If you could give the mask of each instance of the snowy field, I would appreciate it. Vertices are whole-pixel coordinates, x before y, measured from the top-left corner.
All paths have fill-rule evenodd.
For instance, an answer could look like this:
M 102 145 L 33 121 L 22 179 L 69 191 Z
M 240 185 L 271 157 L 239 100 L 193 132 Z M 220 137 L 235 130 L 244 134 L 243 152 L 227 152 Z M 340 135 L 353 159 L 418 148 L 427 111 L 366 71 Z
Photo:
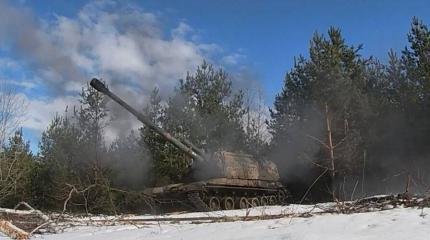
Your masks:
M 67 240 L 78 239 L 101 240 L 115 239 L 120 240 L 132 239 L 169 240 L 178 239 L 201 240 L 215 240 L 234 239 L 253 240 L 268 239 L 279 240 L 283 239 L 306 240 L 322 239 L 341 240 L 385 239 L 390 240 L 423 240 L 430 239 L 430 209 L 404 208 L 397 208 L 384 211 L 350 214 L 317 214 L 329 206 L 329 204 L 312 206 L 298 205 L 251 208 L 248 212 L 244 210 L 222 211 L 206 213 L 191 213 L 170 215 L 162 217 L 209 217 L 236 216 L 254 216 L 310 212 L 316 214 L 308 218 L 298 217 L 288 217 L 269 220 L 202 223 L 197 224 L 189 221 L 172 223 L 167 221 L 151 222 L 144 224 L 112 226 L 83 226 L 68 228 L 62 233 L 47 235 L 36 235 L 32 239 L 62 239 Z M 147 216 L 134 217 L 148 219 L 161 216 Z

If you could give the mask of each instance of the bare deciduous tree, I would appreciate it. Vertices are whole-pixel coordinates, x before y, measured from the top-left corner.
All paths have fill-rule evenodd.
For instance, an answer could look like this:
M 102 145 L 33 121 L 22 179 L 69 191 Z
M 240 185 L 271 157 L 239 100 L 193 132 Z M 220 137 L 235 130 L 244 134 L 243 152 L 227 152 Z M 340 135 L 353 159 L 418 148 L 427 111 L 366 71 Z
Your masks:
M 267 128 L 266 122 L 269 114 L 268 109 L 264 102 L 263 97 L 263 90 L 257 86 L 255 89 L 248 89 L 246 92 L 246 100 L 245 105 L 246 109 L 246 113 L 243 120 L 243 124 L 248 138 L 248 145 L 251 145 L 250 149 L 254 150 L 253 154 L 259 155 L 263 149 L 265 145 L 270 142 L 271 136 Z
M 24 97 L 20 95 L 12 85 L 7 80 L 0 80 L 0 147 L 1 151 L 0 158 L 0 200 L 2 201 L 9 196 L 16 192 L 20 185 L 29 169 L 29 165 L 24 163 L 30 159 L 23 156 L 26 147 L 25 142 L 19 142 L 22 138 L 22 131 L 17 132 L 18 128 L 24 119 L 27 108 L 27 104 Z M 8 146 L 6 140 L 15 132 L 15 142 Z M 20 146 L 12 146 L 13 144 L 23 144 Z
M 16 90 L 8 81 L 4 80 L 0 80 L 0 146 L 4 146 L 8 137 L 15 132 L 22 122 L 26 114 L 28 105 L 23 96 L 18 94 Z

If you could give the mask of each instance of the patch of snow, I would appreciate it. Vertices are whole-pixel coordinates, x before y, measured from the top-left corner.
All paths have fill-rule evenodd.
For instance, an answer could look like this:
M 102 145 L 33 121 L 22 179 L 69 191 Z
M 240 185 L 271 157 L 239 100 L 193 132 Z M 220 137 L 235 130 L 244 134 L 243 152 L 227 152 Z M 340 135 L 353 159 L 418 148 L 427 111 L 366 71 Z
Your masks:
M 33 239 L 57 239 L 72 240 L 79 239 L 102 240 L 110 239 L 127 240 L 139 239 L 160 240 L 186 239 L 193 240 L 203 239 L 208 240 L 222 240 L 226 239 L 249 240 L 267 239 L 272 240 L 290 239 L 299 240 L 313 240 L 319 239 L 342 240 L 346 239 L 355 240 L 367 239 L 372 240 L 388 239 L 393 240 L 401 239 L 416 240 L 430 239 L 430 224 L 429 209 L 405 208 L 396 208 L 390 210 L 364 213 L 348 214 L 327 214 L 317 215 L 307 218 L 284 218 L 269 220 L 225 222 L 195 224 L 188 222 L 174 223 L 164 222 L 150 222 L 144 225 L 132 225 L 92 227 L 76 227 L 68 229 L 63 233 L 48 235 L 38 235 Z M 256 216 L 264 214 L 271 214 L 314 212 L 320 212 L 323 207 L 329 207 L 329 203 L 319 205 L 299 205 L 264 207 L 253 208 L 248 212 L 248 216 Z M 168 218 L 179 217 L 230 216 L 245 216 L 247 210 L 233 210 L 231 211 L 223 211 L 200 213 L 191 213 L 166 215 L 162 216 Z M 153 218 L 158 216 L 143 215 L 130 218 Z

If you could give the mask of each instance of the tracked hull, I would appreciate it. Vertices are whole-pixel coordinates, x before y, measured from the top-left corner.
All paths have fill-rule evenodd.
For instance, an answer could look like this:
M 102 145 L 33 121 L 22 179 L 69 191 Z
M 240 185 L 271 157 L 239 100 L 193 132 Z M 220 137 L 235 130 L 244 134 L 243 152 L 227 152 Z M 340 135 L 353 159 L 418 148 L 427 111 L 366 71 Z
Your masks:
M 151 188 L 144 190 L 146 194 L 152 197 L 159 203 L 163 205 L 169 204 L 177 206 L 180 205 L 189 209 L 197 211 L 226 210 L 246 208 L 263 205 L 285 204 L 288 195 L 285 187 L 279 182 L 268 181 L 252 179 L 240 179 L 216 178 L 205 181 L 194 182 L 187 184 L 183 183 L 167 185 L 162 187 Z
M 286 202 L 287 190 L 279 181 L 279 175 L 276 166 L 272 163 L 267 161 L 263 162 L 256 161 L 251 155 L 222 151 L 216 153 L 211 157 L 211 161 L 204 164 L 195 166 L 194 172 L 207 174 L 205 180 L 188 183 L 180 183 L 147 189 L 145 193 L 153 198 L 158 202 L 165 205 L 169 205 L 175 208 L 180 205 L 195 211 L 226 210 L 248 208 L 253 206 L 282 204 Z

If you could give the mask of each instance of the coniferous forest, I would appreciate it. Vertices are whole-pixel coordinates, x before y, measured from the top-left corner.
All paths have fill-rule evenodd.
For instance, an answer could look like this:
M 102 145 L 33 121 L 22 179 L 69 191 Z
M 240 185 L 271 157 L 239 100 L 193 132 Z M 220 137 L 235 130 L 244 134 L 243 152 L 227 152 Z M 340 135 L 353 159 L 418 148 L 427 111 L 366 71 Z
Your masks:
M 309 51 L 293 58 L 294 66 L 286 71 L 282 88 L 267 108 L 258 101 L 251 103 L 248 89 L 241 89 L 236 86 L 232 75 L 219 66 L 204 62 L 184 78 L 180 80 L 168 98 L 163 98 L 158 88 L 154 88 L 146 105 L 137 107 L 156 124 L 178 138 L 186 138 L 199 147 L 209 151 L 224 150 L 250 153 L 260 160 L 271 160 L 277 164 L 282 180 L 291 193 L 290 202 L 316 202 L 330 200 L 348 200 L 376 194 L 409 192 L 422 193 L 430 188 L 430 31 L 425 23 L 414 17 L 405 38 L 404 49 L 392 49 L 384 59 L 362 55 L 362 45 L 352 46 L 335 26 L 322 33 L 316 33 L 310 38 Z M 8 140 L 4 143 L 0 164 L 0 205 L 11 207 L 22 200 L 38 208 L 47 210 L 95 213 L 111 213 L 139 211 L 150 205 L 142 192 L 145 188 L 184 181 L 188 170 L 188 157 L 151 130 L 144 126 L 118 137 L 112 142 L 106 142 L 105 133 L 114 115 L 105 96 L 88 86 L 83 86 L 78 106 L 64 106 L 65 112 L 59 112 L 46 128 L 39 142 L 39 152 L 31 153 L 29 144 L 19 129 L 8 136 Z

